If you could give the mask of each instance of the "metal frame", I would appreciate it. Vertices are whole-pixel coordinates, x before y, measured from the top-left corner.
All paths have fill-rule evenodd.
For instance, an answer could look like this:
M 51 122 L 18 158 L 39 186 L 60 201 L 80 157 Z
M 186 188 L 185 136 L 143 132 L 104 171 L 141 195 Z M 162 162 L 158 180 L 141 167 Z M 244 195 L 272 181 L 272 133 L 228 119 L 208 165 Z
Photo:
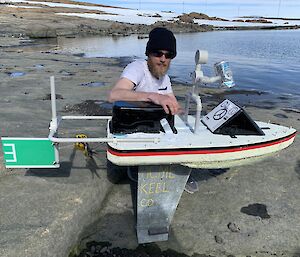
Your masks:
M 158 166 L 141 166 L 138 175 L 137 202 L 137 226 L 136 226 L 138 242 L 143 243 L 168 240 L 169 228 L 177 206 L 181 197 L 186 182 L 190 173 L 190 169 L 179 165 L 162 165 Z M 112 116 L 64 116 L 58 117 L 56 111 L 56 97 L 54 76 L 50 77 L 51 93 L 52 118 L 50 123 L 48 139 L 54 143 L 98 142 L 101 143 L 116 142 L 159 142 L 160 138 L 117 138 L 111 137 L 108 130 L 108 137 L 104 138 L 58 138 L 57 133 L 61 120 L 106 120 L 109 125 Z M 146 185 L 151 187 L 145 189 Z M 161 178 L 159 174 L 164 174 Z M 147 194 L 151 195 L 150 199 Z
M 197 50 L 195 56 L 195 69 L 193 73 L 192 72 L 193 85 L 192 90 L 186 94 L 185 111 L 183 118 L 187 126 L 191 126 L 188 122 L 188 118 L 191 100 L 193 100 L 196 104 L 196 110 L 194 128 L 192 128 L 194 133 L 197 134 L 199 133 L 200 122 L 201 122 L 202 103 L 200 95 L 198 91 L 197 83 L 207 84 L 212 83 L 214 83 L 221 80 L 221 76 L 217 75 L 217 76 L 210 77 L 204 76 L 204 74 L 202 70 L 201 69 L 201 64 L 203 64 L 207 63 L 208 57 L 208 52 L 206 51 L 201 51 Z
M 149 138 L 145 139 L 139 138 L 116 138 L 112 137 L 86 138 L 58 138 L 57 135 L 59 125 L 62 120 L 106 120 L 108 124 L 112 117 L 110 116 L 57 116 L 56 107 L 55 81 L 54 76 L 50 76 L 51 95 L 51 99 L 52 117 L 49 128 L 50 131 L 48 136 L 49 140 L 55 143 L 77 143 L 84 142 L 82 143 L 93 142 L 103 143 L 112 142 L 116 143 L 119 142 L 152 142 L 157 143 L 161 140 L 157 137 Z
M 137 199 L 137 226 L 136 226 L 138 242 L 143 243 L 168 240 L 169 231 L 170 225 L 178 204 L 191 171 L 190 168 L 178 165 L 171 165 L 147 166 L 139 166 L 138 178 Z M 50 130 L 48 138 L 55 143 L 97 142 L 101 143 L 116 142 L 152 142 L 157 143 L 161 140 L 157 137 L 149 138 L 115 138 L 110 134 L 105 138 L 59 138 L 56 136 L 61 120 L 106 120 L 109 125 L 112 116 L 64 116 L 58 117 L 56 113 L 56 104 L 55 83 L 53 75 L 50 79 L 51 91 L 52 118 L 49 129 Z M 197 123 L 200 123 L 200 115 L 202 107 L 200 97 L 194 94 L 190 97 L 197 102 L 197 118 L 195 124 L 195 133 L 198 127 Z M 188 109 L 186 114 L 188 116 Z
M 192 100 L 196 103 L 196 108 L 195 121 L 193 131 L 193 133 L 198 134 L 199 132 L 200 122 L 201 118 L 202 104 L 200 95 L 198 95 L 193 92 L 188 92 L 186 95 L 185 112 L 183 118 L 183 119 L 187 126 L 191 126 L 190 125 L 188 122 L 188 118 L 190 106 L 191 99 Z

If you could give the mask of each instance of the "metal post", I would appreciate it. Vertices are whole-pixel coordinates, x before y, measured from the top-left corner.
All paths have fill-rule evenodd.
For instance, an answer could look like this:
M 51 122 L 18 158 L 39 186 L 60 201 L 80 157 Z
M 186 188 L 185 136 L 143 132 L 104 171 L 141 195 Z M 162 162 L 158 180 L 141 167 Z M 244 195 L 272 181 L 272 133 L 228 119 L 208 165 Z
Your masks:
M 195 103 L 196 101 L 196 114 L 195 119 L 194 132 L 196 135 L 199 131 L 200 121 L 201 118 L 202 104 L 200 96 L 193 93 L 192 95 L 191 93 L 191 98 Z
M 138 174 L 137 211 L 137 231 L 138 243 L 144 243 L 168 240 L 169 231 L 171 222 L 185 186 L 191 171 L 190 168 L 178 165 L 163 165 L 159 166 L 140 166 Z
M 54 76 L 51 76 L 50 79 L 51 95 L 51 104 L 52 114 L 52 118 L 50 126 L 50 130 L 54 128 L 57 128 L 58 124 L 57 120 L 56 107 L 56 101 L 55 84 L 55 80 Z M 56 132 L 56 129 L 55 130 Z
M 200 121 L 201 118 L 202 104 L 200 95 L 198 95 L 192 92 L 188 92 L 186 95 L 185 112 L 183 118 L 183 119 L 187 126 L 191 126 L 190 125 L 188 122 L 188 118 L 190 105 L 190 101 L 193 100 L 196 104 L 196 109 L 195 122 L 193 130 L 193 131 L 196 135 L 199 131 Z
M 188 117 L 189 113 L 190 103 L 191 94 L 189 93 L 187 93 L 185 97 L 185 110 L 183 118 L 184 116 L 184 119 L 183 119 L 186 124 L 188 125 Z

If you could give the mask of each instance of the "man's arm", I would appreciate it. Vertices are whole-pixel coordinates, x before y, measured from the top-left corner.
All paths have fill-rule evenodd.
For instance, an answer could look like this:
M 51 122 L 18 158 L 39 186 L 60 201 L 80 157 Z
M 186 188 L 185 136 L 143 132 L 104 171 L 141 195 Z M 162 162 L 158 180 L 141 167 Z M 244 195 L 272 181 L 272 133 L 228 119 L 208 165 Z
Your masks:
M 108 99 L 109 102 L 113 102 L 121 100 L 126 101 L 148 101 L 161 105 L 164 109 L 167 114 L 168 112 L 169 114 L 170 110 L 173 115 L 178 113 L 180 109 L 180 107 L 173 93 L 171 94 L 164 95 L 156 93 L 144 92 L 138 92 L 133 90 L 134 84 L 133 82 L 126 78 L 121 78 L 115 85 L 109 94 Z
M 169 114 L 170 111 L 172 115 L 177 114 L 181 111 L 181 108 L 176 98 L 173 93 L 168 94 L 164 95 L 156 93 L 149 93 L 149 101 L 150 101 L 157 104 L 162 106 L 166 113 Z
M 126 78 L 121 78 L 114 86 L 110 92 L 108 96 L 108 100 L 109 102 L 113 102 L 121 100 L 128 101 L 149 101 L 148 97 L 149 93 L 143 92 L 137 92 L 133 90 L 134 86 L 133 82 Z

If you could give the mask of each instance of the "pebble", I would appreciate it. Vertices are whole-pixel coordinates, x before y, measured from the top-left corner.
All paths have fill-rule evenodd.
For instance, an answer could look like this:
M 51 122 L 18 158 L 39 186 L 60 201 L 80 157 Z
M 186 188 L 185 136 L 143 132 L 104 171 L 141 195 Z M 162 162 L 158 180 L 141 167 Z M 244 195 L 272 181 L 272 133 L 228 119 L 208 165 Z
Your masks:
M 229 222 L 227 226 L 228 228 L 231 232 L 239 232 L 240 230 L 240 228 L 234 223 L 230 222 L 230 224 Z
M 82 83 L 81 86 L 88 87 L 98 87 L 105 86 L 105 82 L 89 82 L 87 83 Z
M 45 66 L 42 64 L 37 64 L 33 66 L 37 69 L 44 69 Z
M 51 94 L 45 94 L 47 95 L 43 97 L 42 100 L 51 100 Z M 59 94 L 56 94 L 56 99 L 59 99 L 60 100 L 65 98 L 61 95 Z
M 65 70 L 61 70 L 59 73 L 66 76 L 70 76 L 75 75 L 75 73 L 66 71 Z
M 280 118 L 288 118 L 288 116 L 287 115 L 278 113 L 279 114 L 275 114 L 274 116 Z
M 12 78 L 24 76 L 26 73 L 24 72 L 7 72 L 8 75 Z
M 214 238 L 216 242 L 217 243 L 219 244 L 223 244 L 224 241 L 223 240 L 220 236 L 216 235 L 215 234 Z

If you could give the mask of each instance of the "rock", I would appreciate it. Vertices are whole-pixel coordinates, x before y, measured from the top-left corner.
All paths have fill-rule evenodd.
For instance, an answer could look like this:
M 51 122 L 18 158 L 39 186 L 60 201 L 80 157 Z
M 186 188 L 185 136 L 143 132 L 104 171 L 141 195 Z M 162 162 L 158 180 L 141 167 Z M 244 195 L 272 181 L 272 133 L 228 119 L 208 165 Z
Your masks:
M 245 20 L 245 22 L 254 23 L 272 23 L 272 21 L 270 21 L 263 19 L 247 19 L 249 20 Z
M 207 15 L 202 13 L 192 12 L 188 14 L 185 14 L 178 16 L 179 19 L 183 21 L 191 19 L 191 20 L 195 19 L 212 20 L 224 21 L 228 21 L 229 20 L 217 17 L 211 17 Z
M 194 21 L 192 17 L 191 18 L 188 14 L 184 14 L 178 17 L 181 22 L 192 23 L 194 23 Z
M 150 37 L 147 35 L 138 35 L 138 39 L 145 39 Z
M 161 18 L 162 16 L 157 13 L 156 14 L 151 16 L 152 17 Z
M 166 27 L 166 28 L 171 30 L 175 33 L 182 32 L 198 32 L 211 31 L 213 30 L 213 26 L 209 25 L 201 25 L 194 23 L 188 23 L 182 22 L 179 20 L 175 22 L 171 22 L 159 21 L 152 25 L 151 28 L 158 27 Z
M 31 38 L 53 38 L 57 37 L 56 30 L 48 27 L 48 28 L 44 26 L 42 27 L 34 27 L 28 30 L 27 35 L 28 36 Z
M 240 230 L 240 228 L 234 223 L 230 222 L 230 224 L 229 222 L 227 226 L 228 228 L 231 232 L 239 232 Z
M 208 20 L 211 18 L 207 15 L 202 13 L 192 12 L 191 13 L 187 15 L 190 17 L 196 19 L 204 19 Z
M 244 22 L 244 20 L 240 19 L 233 19 L 232 22 Z
M 224 241 L 223 240 L 220 236 L 216 235 L 215 234 L 214 238 L 216 242 L 217 243 L 219 244 L 223 244 Z
M 276 117 L 281 118 L 286 118 L 284 119 L 288 118 L 288 116 L 284 114 L 278 113 L 273 115 Z
M 59 73 L 65 76 L 71 76 L 75 75 L 75 73 L 64 70 L 60 70 L 62 71 L 59 71 Z

